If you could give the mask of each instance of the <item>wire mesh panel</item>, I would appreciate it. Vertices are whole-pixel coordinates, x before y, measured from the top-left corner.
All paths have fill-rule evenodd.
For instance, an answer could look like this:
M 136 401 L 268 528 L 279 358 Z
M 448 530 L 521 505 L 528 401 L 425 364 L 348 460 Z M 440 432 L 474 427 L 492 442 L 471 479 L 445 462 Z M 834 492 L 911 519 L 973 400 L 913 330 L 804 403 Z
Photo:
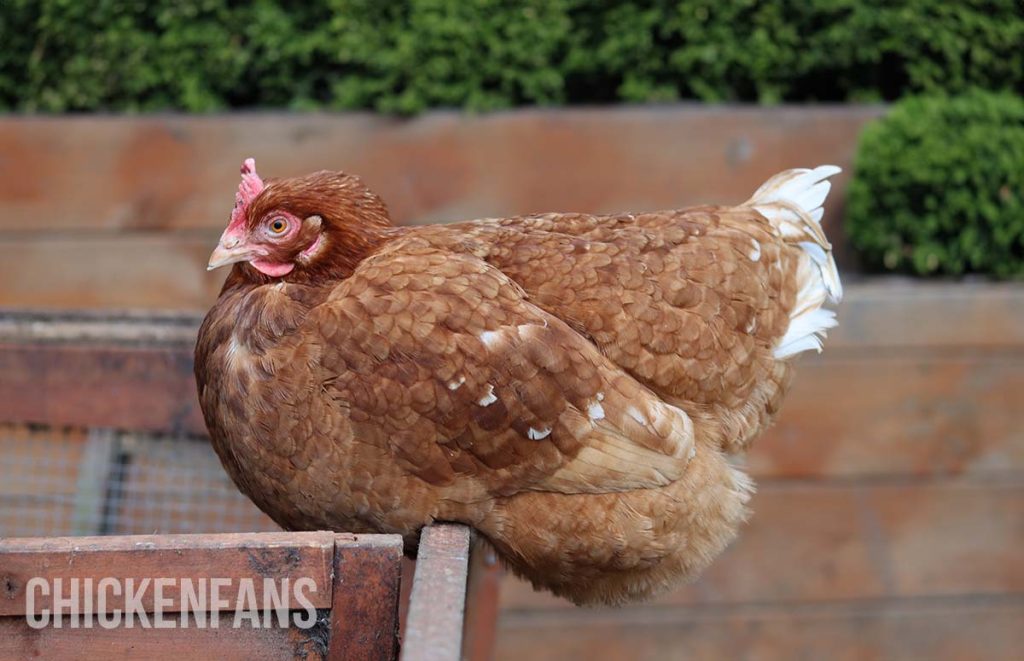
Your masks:
M 122 534 L 239 532 L 280 530 L 276 525 L 241 494 L 231 482 L 208 442 L 204 439 L 121 432 L 99 429 L 58 429 L 34 426 L 2 425 L 0 435 L 0 536 L 44 536 Z
M 71 534 L 74 529 L 74 513 L 76 501 L 76 481 L 85 444 L 85 433 L 80 431 L 64 431 L 58 430 L 42 432 L 22 427 L 2 426 L 0 430 L 0 476 L 0 536 L 63 534 Z

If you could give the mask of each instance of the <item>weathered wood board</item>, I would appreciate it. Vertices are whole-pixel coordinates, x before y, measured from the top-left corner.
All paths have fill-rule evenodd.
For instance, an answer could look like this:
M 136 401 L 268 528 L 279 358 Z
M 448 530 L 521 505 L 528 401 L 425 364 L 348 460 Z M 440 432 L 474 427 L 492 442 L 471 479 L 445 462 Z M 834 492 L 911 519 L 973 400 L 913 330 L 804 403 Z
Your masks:
M 239 114 L 211 116 L 0 118 L 0 307 L 98 308 L 201 309 L 212 304 L 224 274 L 205 272 L 206 261 L 232 207 L 241 159 L 254 155 L 264 176 L 290 176 L 322 169 L 340 169 L 359 174 L 384 197 L 398 224 L 439 222 L 550 211 L 610 212 L 655 210 L 704 203 L 739 204 L 770 176 L 786 168 L 832 163 L 845 167 L 826 206 L 826 229 L 839 248 L 841 266 L 847 263 L 841 230 L 842 202 L 860 127 L 886 110 L 882 106 L 746 107 L 681 105 L 658 108 L 528 110 L 472 116 L 440 111 L 412 119 L 385 118 L 366 114 Z

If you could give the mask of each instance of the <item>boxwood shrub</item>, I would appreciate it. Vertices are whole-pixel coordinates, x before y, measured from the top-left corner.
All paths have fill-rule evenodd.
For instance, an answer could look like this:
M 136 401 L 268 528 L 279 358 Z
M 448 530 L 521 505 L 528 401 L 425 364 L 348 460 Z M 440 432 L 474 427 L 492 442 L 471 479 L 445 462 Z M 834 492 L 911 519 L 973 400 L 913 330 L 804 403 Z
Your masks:
M 1024 99 L 1018 96 L 977 91 L 954 97 L 932 96 L 906 99 L 895 105 L 887 116 L 867 127 L 861 137 L 847 203 L 846 227 L 852 244 L 869 269 L 899 271 L 925 275 L 979 273 L 1002 277 L 1024 276 Z
M 699 99 L 705 101 L 830 101 L 895 99 L 908 92 L 961 91 L 970 87 L 1024 89 L 1024 5 L 1018 0 L 643 0 L 623 4 L 598 0 L 338 0 L 2 0 L 0 8 L 0 109 L 27 111 L 144 110 L 175 109 L 202 111 L 233 107 L 366 108 L 406 114 L 437 106 L 485 109 L 534 104 L 581 104 Z

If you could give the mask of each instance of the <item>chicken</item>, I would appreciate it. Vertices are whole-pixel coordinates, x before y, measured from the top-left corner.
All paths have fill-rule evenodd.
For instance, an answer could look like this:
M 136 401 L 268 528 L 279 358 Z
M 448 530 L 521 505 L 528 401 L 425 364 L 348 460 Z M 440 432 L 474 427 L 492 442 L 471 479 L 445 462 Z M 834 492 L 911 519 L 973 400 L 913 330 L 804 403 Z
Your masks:
M 798 353 L 819 349 L 836 316 L 825 304 L 841 299 L 839 276 L 819 220 L 835 166 L 787 171 L 772 178 L 741 206 L 601 216 L 556 213 L 420 227 L 392 227 L 384 201 L 352 175 L 332 171 L 264 182 L 248 159 L 231 217 L 208 266 L 234 265 L 199 334 L 195 366 L 201 404 L 214 447 L 236 485 L 283 528 L 398 533 L 414 555 L 419 529 L 434 521 L 463 522 L 490 541 L 513 572 L 578 604 L 618 604 L 648 598 L 698 574 L 734 537 L 747 515 L 753 482 L 726 457 L 745 449 L 778 412 Z

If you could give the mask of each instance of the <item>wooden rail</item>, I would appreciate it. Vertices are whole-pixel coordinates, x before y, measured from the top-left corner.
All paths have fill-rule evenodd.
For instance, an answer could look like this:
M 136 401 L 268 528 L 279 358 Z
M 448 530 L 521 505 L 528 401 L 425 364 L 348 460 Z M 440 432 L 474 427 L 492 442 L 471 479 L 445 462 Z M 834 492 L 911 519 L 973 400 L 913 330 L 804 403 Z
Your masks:
M 457 661 L 461 658 L 463 624 L 465 620 L 467 580 L 469 569 L 470 530 L 464 526 L 447 524 L 428 527 L 422 534 L 411 598 L 405 629 L 402 661 Z
M 400 536 L 310 532 L 290 533 L 33 538 L 0 540 L 0 661 L 18 661 L 29 658 L 180 659 L 184 655 L 224 659 L 391 660 L 398 654 L 402 541 Z M 401 647 L 403 661 L 482 661 L 491 657 L 494 639 L 497 582 L 492 563 L 473 563 L 468 527 L 444 523 L 424 529 Z M 288 609 L 279 614 L 263 600 L 266 580 L 281 594 L 291 595 Z M 466 592 L 471 564 L 481 569 L 471 581 L 494 587 Z M 244 602 L 241 585 L 248 581 L 253 585 L 255 602 Z M 296 603 L 294 592 L 301 579 L 307 604 Z M 213 605 L 212 582 L 219 581 L 220 607 Z M 110 583 L 100 600 L 101 580 Z M 134 611 L 130 593 L 139 596 Z
M 402 540 L 396 535 L 359 535 L 313 532 L 207 535 L 36 538 L 10 539 L 0 542 L 0 654 L 1 660 L 85 658 L 124 659 L 134 658 L 175 659 L 191 656 L 226 659 L 317 658 L 331 660 L 394 659 L 398 642 L 398 614 Z M 267 580 L 288 601 L 289 611 L 278 616 L 261 599 Z M 243 595 L 245 583 L 253 586 L 255 601 L 245 602 Z M 219 582 L 219 605 L 213 602 L 213 581 Z M 297 602 L 299 586 L 306 603 Z M 133 608 L 130 592 L 140 597 Z M 72 617 L 71 612 L 91 614 Z M 101 590 L 101 580 L 110 584 Z

